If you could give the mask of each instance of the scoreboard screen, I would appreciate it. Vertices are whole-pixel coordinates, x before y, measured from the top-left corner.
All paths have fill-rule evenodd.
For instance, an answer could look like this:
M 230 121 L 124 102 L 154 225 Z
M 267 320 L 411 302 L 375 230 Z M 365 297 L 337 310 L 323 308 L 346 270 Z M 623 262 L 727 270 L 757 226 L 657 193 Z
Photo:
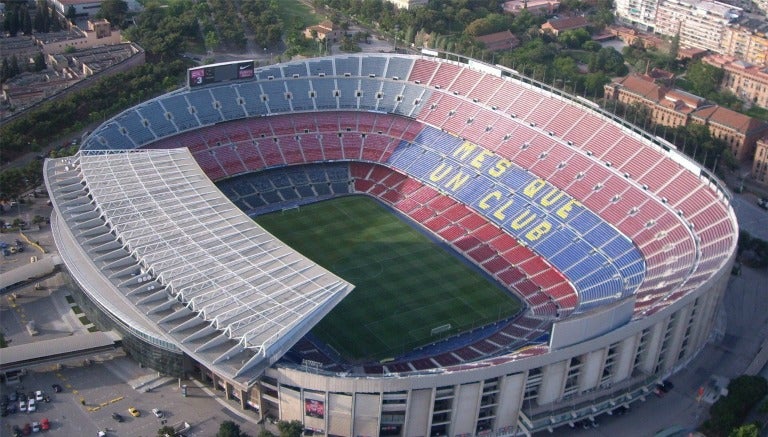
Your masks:
M 193 87 L 228 81 L 248 79 L 253 78 L 255 74 L 255 62 L 251 60 L 249 61 L 237 61 L 225 63 L 214 64 L 198 67 L 188 69 L 188 86 Z

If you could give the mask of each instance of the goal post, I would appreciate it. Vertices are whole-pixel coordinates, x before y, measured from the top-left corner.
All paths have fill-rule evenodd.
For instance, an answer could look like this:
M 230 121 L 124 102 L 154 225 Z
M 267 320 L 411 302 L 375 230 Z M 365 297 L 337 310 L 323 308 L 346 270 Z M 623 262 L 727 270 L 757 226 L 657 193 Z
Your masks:
M 431 329 L 431 336 L 437 335 L 450 330 L 452 326 L 450 323 L 438 326 Z
M 285 207 L 281 209 L 281 214 L 284 214 L 292 212 L 299 212 L 300 210 L 300 205 L 296 204 L 294 205 L 290 205 Z

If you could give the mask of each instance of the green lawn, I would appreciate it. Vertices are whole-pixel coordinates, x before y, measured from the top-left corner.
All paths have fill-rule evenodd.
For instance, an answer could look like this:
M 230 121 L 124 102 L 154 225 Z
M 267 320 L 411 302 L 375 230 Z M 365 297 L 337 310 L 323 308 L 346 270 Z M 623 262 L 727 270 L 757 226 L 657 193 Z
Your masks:
M 329 344 L 350 361 L 357 361 L 393 357 L 418 346 L 510 316 L 520 310 L 520 301 L 402 220 L 375 200 L 361 196 L 339 198 L 301 207 L 299 211 L 278 212 L 258 217 L 256 221 L 287 244 L 355 285 L 355 289 L 327 316 L 314 328 L 313 333 Z M 430 330 L 446 324 L 451 324 L 451 330 L 432 337 Z
M 302 28 L 302 29 L 320 23 L 324 17 L 315 15 L 311 7 L 297 0 L 280 0 L 277 2 L 279 9 L 279 13 L 286 26 L 294 26 Z

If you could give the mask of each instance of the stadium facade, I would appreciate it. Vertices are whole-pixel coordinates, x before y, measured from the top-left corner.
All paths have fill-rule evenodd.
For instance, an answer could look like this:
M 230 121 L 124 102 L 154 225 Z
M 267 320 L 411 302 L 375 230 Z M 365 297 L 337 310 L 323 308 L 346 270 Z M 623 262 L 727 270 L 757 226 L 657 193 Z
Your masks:
M 311 59 L 259 68 L 243 63 L 189 72 L 198 82 L 127 110 L 96 128 L 76 156 L 45 161 L 45 179 L 54 207 L 52 230 L 64 263 L 80 291 L 77 297 L 103 328 L 121 331 L 126 349 L 136 359 L 165 373 L 206 380 L 258 416 L 301 421 L 307 429 L 330 435 L 526 435 L 588 419 L 645 398 L 661 380 L 683 366 L 707 343 L 734 259 L 738 229 L 727 189 L 715 178 L 658 138 L 603 113 L 589 102 L 519 76 L 511 70 L 452 55 L 427 51 L 420 56 L 369 54 Z M 373 196 L 461 254 L 523 301 L 526 309 L 515 318 L 399 355 L 386 362 L 348 363 L 307 333 L 355 286 L 314 263 L 261 229 L 249 216 L 352 193 Z

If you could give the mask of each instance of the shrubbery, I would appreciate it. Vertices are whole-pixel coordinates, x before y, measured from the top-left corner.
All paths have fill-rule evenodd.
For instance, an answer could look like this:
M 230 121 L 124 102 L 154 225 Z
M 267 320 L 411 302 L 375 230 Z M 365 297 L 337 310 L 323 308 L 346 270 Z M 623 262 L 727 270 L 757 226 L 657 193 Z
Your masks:
M 738 427 L 750 411 L 768 392 L 768 383 L 764 377 L 742 375 L 730 381 L 728 388 L 728 395 L 720 398 L 710 409 L 710 418 L 702 424 L 704 433 L 709 436 L 727 436 Z

